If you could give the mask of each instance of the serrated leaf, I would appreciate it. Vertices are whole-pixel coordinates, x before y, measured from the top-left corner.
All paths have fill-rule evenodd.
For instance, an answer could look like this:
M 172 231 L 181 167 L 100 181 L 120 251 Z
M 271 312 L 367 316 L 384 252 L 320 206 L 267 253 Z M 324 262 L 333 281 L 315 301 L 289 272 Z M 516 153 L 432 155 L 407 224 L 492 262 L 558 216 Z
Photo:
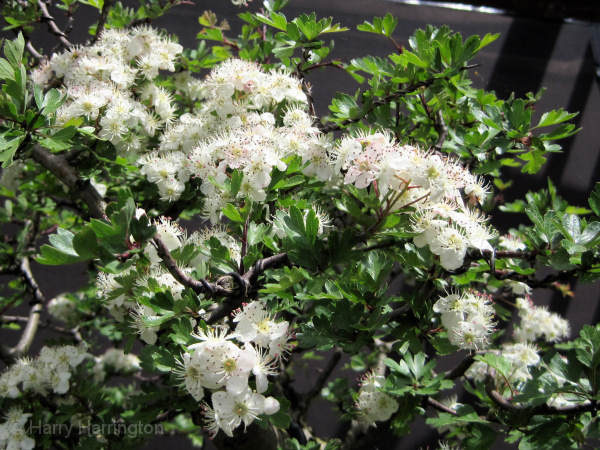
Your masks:
M 5 58 L 0 58 L 0 79 L 4 79 L 13 80 L 15 79 L 15 74 L 14 69 L 8 60 L 4 59 Z
M 159 347 L 154 345 L 147 345 L 141 350 L 140 357 L 141 367 L 145 370 L 153 373 L 157 372 L 168 373 L 175 367 L 175 360 L 171 352 L 166 348 Z
M 287 21 L 284 15 L 276 12 L 271 12 L 269 18 L 260 13 L 255 15 L 256 18 L 263 23 L 269 25 L 282 31 L 287 31 Z
M 4 52 L 6 57 L 13 67 L 19 67 L 22 63 L 22 61 L 25 45 L 23 34 L 20 31 L 16 40 L 12 41 L 5 41 L 4 48 Z
M 537 150 L 533 150 L 519 156 L 519 158 L 527 162 L 523 167 L 521 171 L 530 174 L 534 174 L 538 172 L 546 161 L 546 159 L 541 151 Z
M 72 241 L 73 247 L 76 252 L 81 258 L 86 259 L 93 259 L 97 257 L 98 251 L 98 243 L 96 235 L 93 230 L 90 226 L 85 226 L 77 233 L 73 237 Z
M 240 223 L 244 223 L 244 220 L 237 208 L 231 204 L 227 204 L 222 210 L 222 213 L 228 218 L 234 222 Z
M 2 162 L 2 166 L 3 168 L 7 167 L 12 164 L 15 155 L 19 147 L 24 140 L 27 134 L 22 134 L 15 136 L 10 136 L 7 134 L 4 135 L 0 135 L 0 162 Z M 8 136 L 11 139 L 7 139 Z
M 560 109 L 547 112 L 543 114 L 537 126 L 538 127 L 543 127 L 557 124 L 571 119 L 575 117 L 579 113 L 569 113 L 560 108 Z

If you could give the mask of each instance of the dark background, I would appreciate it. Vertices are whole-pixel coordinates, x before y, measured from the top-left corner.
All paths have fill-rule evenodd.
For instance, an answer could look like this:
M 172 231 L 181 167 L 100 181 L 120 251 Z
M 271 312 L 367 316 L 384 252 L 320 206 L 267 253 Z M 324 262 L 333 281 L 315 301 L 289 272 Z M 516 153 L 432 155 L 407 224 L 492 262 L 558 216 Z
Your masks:
M 586 207 L 588 195 L 596 181 L 600 180 L 600 100 L 594 60 L 594 36 L 600 35 L 593 22 L 600 19 L 599 3 L 593 0 L 549 1 L 517 0 L 482 1 L 472 0 L 473 4 L 491 6 L 505 10 L 507 14 L 493 14 L 432 6 L 437 2 L 427 2 L 427 6 L 407 4 L 402 0 L 292 0 L 284 12 L 289 19 L 302 13 L 317 12 L 317 17 L 331 16 L 351 31 L 334 35 L 336 46 L 330 57 L 348 61 L 355 57 L 370 55 L 384 56 L 394 51 L 393 47 L 382 37 L 356 31 L 356 25 L 389 12 L 400 20 L 393 38 L 400 44 L 408 45 L 408 38 L 418 27 L 448 25 L 466 37 L 473 34 L 501 33 L 501 38 L 480 52 L 474 62 L 481 64 L 472 75 L 476 87 L 495 91 L 499 97 L 506 98 L 513 91 L 518 97 L 546 86 L 547 91 L 537 106 L 538 116 L 545 111 L 562 107 L 571 112 L 580 111 L 574 122 L 583 130 L 571 139 L 562 142 L 564 153 L 552 156 L 542 171 L 534 176 L 523 176 L 517 171 L 505 175 L 504 180 L 513 175 L 516 181 L 506 194 L 507 201 L 522 197 L 527 191 L 545 188 L 548 176 L 554 181 L 560 193 L 572 204 Z M 197 46 L 196 35 L 200 29 L 197 19 L 205 9 L 213 10 L 221 18 L 227 18 L 235 31 L 241 22 L 234 16 L 245 9 L 231 5 L 229 0 L 197 0 L 194 5 L 184 4 L 177 6 L 155 24 L 179 36 L 181 43 L 189 47 Z M 599 285 L 580 284 L 574 283 L 575 298 L 569 299 L 545 289 L 535 290 L 534 297 L 535 303 L 549 305 L 551 309 L 565 315 L 571 323 L 574 336 L 583 324 L 600 322 Z M 85 267 L 42 267 L 32 262 L 32 268 L 47 299 L 65 291 L 74 290 L 85 280 Z M 326 114 L 329 100 L 336 91 L 354 92 L 358 86 L 351 77 L 335 68 L 309 74 L 308 81 L 312 83 L 317 112 L 321 115 Z M 384 435 L 377 445 L 383 449 L 437 448 L 438 435 L 419 418 L 409 436 L 398 438 Z M 344 425 L 337 429 L 337 421 L 328 403 L 316 400 L 308 414 L 318 436 L 344 436 Z M 87 37 L 87 26 L 98 18 L 90 8 L 82 7 L 76 13 L 75 27 L 68 38 L 74 42 L 83 42 Z M 297 374 L 299 390 L 308 390 L 322 362 L 309 365 Z M 192 447 L 185 438 L 157 437 L 144 448 L 151 449 L 177 445 L 182 449 Z M 501 214 L 495 217 L 495 224 L 503 233 L 524 218 Z M 32 37 L 37 47 L 50 48 L 56 44 L 45 36 L 41 38 Z M 19 337 L 13 332 L 2 331 L 1 339 L 11 346 Z M 452 366 L 458 358 L 445 358 L 437 368 L 442 371 Z M 353 380 L 358 374 L 349 370 L 336 372 Z M 250 4 L 250 10 L 258 10 L 262 3 L 257 0 Z M 41 333 L 36 340 L 34 351 L 39 348 L 44 337 Z M 58 10 L 51 10 L 59 23 L 64 20 Z M 134 6 L 137 2 L 122 2 Z M 499 442 L 496 448 L 506 448 Z

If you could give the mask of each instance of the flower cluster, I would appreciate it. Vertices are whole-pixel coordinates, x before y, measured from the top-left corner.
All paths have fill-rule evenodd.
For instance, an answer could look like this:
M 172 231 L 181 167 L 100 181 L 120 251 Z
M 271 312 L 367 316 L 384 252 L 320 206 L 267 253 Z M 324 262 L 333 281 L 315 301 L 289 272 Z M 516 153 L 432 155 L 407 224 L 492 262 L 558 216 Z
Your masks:
M 212 408 L 207 405 L 204 406 L 207 430 L 213 435 L 222 429 L 229 437 L 243 421 L 246 427 L 261 414 L 275 414 L 279 409 L 279 403 L 275 398 L 262 396 L 268 387 L 268 376 L 278 375 L 278 361 L 289 347 L 288 341 L 289 337 L 287 321 L 276 321 L 270 316 L 261 302 L 253 301 L 235 313 L 234 321 L 238 323 L 235 332 L 231 333 L 224 327 L 215 327 L 200 331 L 195 337 L 202 342 L 188 346 L 188 352 L 183 355 L 176 373 L 185 389 L 198 401 L 204 398 L 206 388 L 213 391 L 211 395 Z M 254 376 L 256 391 L 252 390 L 249 385 L 250 375 Z
M 68 345 L 56 347 L 43 347 L 38 357 L 34 360 L 27 358 L 21 358 L 11 366 L 0 377 L 0 397 L 16 398 L 23 392 L 31 392 L 41 395 L 47 395 L 50 391 L 56 394 L 66 394 L 70 387 L 69 382 L 73 369 L 79 365 L 89 355 L 82 348 Z
M 476 350 L 484 348 L 488 343 L 488 337 L 493 330 L 495 324 L 493 318 L 495 311 L 490 302 L 489 295 L 470 290 L 462 293 L 453 293 L 439 299 L 433 306 L 434 311 L 441 314 L 442 325 L 448 330 L 448 337 L 451 343 L 463 349 L 471 349 Z
M 530 379 L 529 367 L 537 365 L 540 361 L 538 350 L 535 345 L 528 343 L 517 343 L 513 344 L 506 344 L 502 346 L 501 353 L 511 364 L 511 371 L 504 377 L 496 373 L 496 381 L 498 385 L 504 385 L 507 381 L 513 383 Z M 474 380 L 484 382 L 488 373 L 488 364 L 477 360 L 465 373 L 466 377 Z
M 112 348 L 106 351 L 103 355 L 95 358 L 95 364 L 92 370 L 95 381 L 103 381 L 106 377 L 107 373 L 127 374 L 135 372 L 140 370 L 140 360 L 135 354 L 125 354 L 122 349 Z
M 335 150 L 336 154 L 333 163 L 336 171 L 345 170 L 344 183 L 353 184 L 358 188 L 365 188 L 372 185 L 381 198 L 386 200 L 390 211 L 402 209 L 410 205 L 418 209 L 413 218 L 413 231 L 418 234 L 413 241 L 418 248 L 427 245 L 433 253 L 439 256 L 441 265 L 449 271 L 461 267 L 468 247 L 484 250 L 492 250 L 488 241 L 496 235 L 485 223 L 487 219 L 477 210 L 469 206 L 483 201 L 488 191 L 482 180 L 472 174 L 458 162 L 431 152 L 426 152 L 410 145 L 400 145 L 389 135 L 381 133 L 370 134 L 343 138 Z
M 305 160 L 311 159 L 312 154 L 323 155 L 330 144 L 327 140 L 321 138 L 306 110 L 306 96 L 298 80 L 282 70 L 263 71 L 258 64 L 232 58 L 216 67 L 204 81 L 200 90 L 203 94 L 201 109 L 194 114 L 184 114 L 161 135 L 158 149 L 140 158 L 141 172 L 150 182 L 155 183 L 163 200 L 172 201 L 177 200 L 185 188 L 185 184 L 192 176 L 200 181 L 200 189 L 205 198 L 205 215 L 214 223 L 219 222 L 219 212 L 226 203 L 233 199 L 223 185 L 234 169 L 244 175 L 241 184 L 235 195 L 255 201 L 265 201 L 273 169 L 285 170 L 287 166 L 283 159 L 288 156 L 298 154 Z M 304 169 L 306 174 L 311 174 L 314 169 L 310 165 Z
M 50 300 L 47 305 L 47 309 L 49 314 L 54 318 L 63 322 L 68 323 L 72 323 L 76 320 L 77 316 L 77 307 L 75 302 L 69 296 L 61 294 Z
M 148 139 L 154 136 L 158 128 L 163 128 L 174 121 L 176 110 L 172 94 L 164 88 L 157 85 L 156 80 L 160 70 L 174 71 L 177 55 L 182 52 L 183 47 L 149 27 L 139 27 L 129 30 L 108 29 L 104 31 L 97 42 L 90 46 L 78 46 L 60 54 L 54 54 L 49 62 L 31 75 L 36 84 L 43 86 L 54 76 L 61 79 L 66 88 L 67 100 L 56 113 L 56 123 L 63 124 L 77 118 L 85 118 L 89 124 L 99 128 L 98 137 L 111 141 L 123 155 L 137 152 L 143 149 Z
M 156 314 L 148 306 L 136 303 L 134 299 L 136 294 L 145 295 L 151 295 L 147 285 L 151 279 L 164 290 L 169 291 L 175 300 L 179 300 L 184 287 L 165 268 L 155 247 L 149 243 L 144 247 L 144 253 L 150 261 L 150 267 L 142 269 L 143 274 L 139 274 L 136 266 L 140 260 L 137 255 L 130 259 L 131 265 L 119 274 L 100 272 L 97 278 L 97 294 L 116 321 L 123 322 L 128 315 L 132 321 L 131 325 L 146 343 L 152 344 L 156 342 L 158 326 L 151 326 L 147 324 L 147 320 Z M 241 255 L 240 244 L 222 227 L 207 228 L 199 232 L 195 232 L 188 236 L 185 231 L 177 224 L 168 219 L 162 217 L 152 222 L 156 227 L 158 236 L 170 252 L 188 246 L 193 246 L 196 253 L 187 266 L 178 268 L 188 274 L 200 264 L 209 260 L 210 252 L 206 244 L 213 237 L 217 238 L 221 244 L 227 248 L 232 261 L 239 262 Z M 144 214 L 143 210 L 138 210 L 137 215 Z
M 569 322 L 555 313 L 551 313 L 545 306 L 535 306 L 529 298 L 518 298 L 517 303 L 518 312 L 520 319 L 520 324 L 515 328 L 514 335 L 516 340 L 521 341 L 528 341 L 533 342 L 542 337 L 547 342 L 557 342 L 564 338 L 568 338 L 570 331 Z
M 357 416 L 360 422 L 367 427 L 373 425 L 378 421 L 386 421 L 398 410 L 399 406 L 398 402 L 393 398 L 382 390 L 386 383 L 385 377 L 374 372 L 369 372 L 363 377 L 356 402 Z
M 32 413 L 24 413 L 22 409 L 17 407 L 12 407 L 5 415 L 6 422 L 0 424 L 0 447 L 11 450 L 32 450 L 35 446 L 35 441 L 25 433 L 25 426 L 30 416 L 31 418 Z

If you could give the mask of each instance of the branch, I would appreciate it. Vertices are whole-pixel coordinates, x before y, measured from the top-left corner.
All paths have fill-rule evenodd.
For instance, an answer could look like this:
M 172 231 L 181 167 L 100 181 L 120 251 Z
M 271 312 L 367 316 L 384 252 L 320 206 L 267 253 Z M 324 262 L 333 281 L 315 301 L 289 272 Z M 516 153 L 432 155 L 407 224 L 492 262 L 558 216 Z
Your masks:
M 451 380 L 461 377 L 466 371 L 474 362 L 474 354 L 468 354 L 455 368 L 445 374 L 444 379 Z
M 310 91 L 310 86 L 305 79 L 304 72 L 302 68 L 303 65 L 308 62 L 309 56 L 309 52 L 307 49 L 302 52 L 302 59 L 298 64 L 296 68 L 296 74 L 299 79 L 301 83 L 301 87 L 307 98 L 308 104 L 308 111 L 310 116 L 314 118 L 316 117 L 315 109 L 314 104 L 314 99 Z
M 103 199 L 89 181 L 82 180 L 76 170 L 68 163 L 64 157 L 55 155 L 51 153 L 47 150 L 36 144 L 33 148 L 31 157 L 37 162 L 49 171 L 61 181 L 78 197 L 87 205 L 90 215 L 96 218 L 103 218 L 106 206 Z
M 446 406 L 429 396 L 426 399 L 428 405 L 442 412 L 445 412 L 451 414 L 458 417 L 458 413 L 453 409 Z
M 438 118 L 439 122 L 437 124 L 436 128 L 438 132 L 439 136 L 434 148 L 438 150 L 441 150 L 448 133 L 447 127 L 445 123 L 442 111 L 440 110 L 438 113 Z
M 33 147 L 32 154 L 33 159 L 48 170 L 60 180 L 86 204 L 93 217 L 102 218 L 105 212 L 106 204 L 93 186 L 88 182 L 82 181 L 77 172 L 67 161 L 64 157 L 54 155 L 37 144 Z M 184 286 L 192 288 L 197 293 L 208 293 L 212 295 L 220 295 L 226 297 L 237 297 L 236 301 L 225 301 L 211 313 L 207 323 L 212 324 L 226 316 L 241 305 L 245 295 L 241 296 L 238 289 L 229 289 L 218 283 L 210 283 L 205 280 L 195 280 L 180 270 L 166 246 L 156 235 L 152 241 L 157 249 L 158 254 L 173 277 Z M 254 285 L 261 274 L 268 269 L 290 263 L 286 253 L 271 256 L 257 261 L 253 267 L 242 276 L 236 273 L 228 274 L 239 282 L 246 295 L 250 286 Z
M 410 85 L 406 88 L 397 90 L 395 93 L 388 95 L 382 99 L 373 101 L 367 110 L 359 117 L 346 119 L 340 122 L 327 125 L 319 126 L 321 133 L 326 133 L 339 130 L 348 125 L 358 122 L 368 115 L 380 106 L 387 104 L 422 87 L 427 87 L 434 83 L 437 79 L 433 79 L 433 78 Z
M 35 60 L 35 65 L 37 66 L 46 59 L 46 57 L 38 52 L 33 46 L 30 41 L 27 41 L 26 46 L 26 48 Z
M 211 325 L 229 314 L 234 310 L 242 306 L 242 302 L 250 292 L 257 290 L 255 285 L 258 278 L 265 270 L 282 265 L 287 264 L 289 260 L 286 253 L 277 254 L 257 261 L 253 267 L 242 276 L 236 273 L 226 274 L 235 279 L 239 285 L 237 289 L 232 289 L 222 286 L 219 281 L 212 283 L 204 279 L 196 280 L 189 276 L 178 267 L 165 244 L 158 237 L 154 237 L 153 242 L 163 263 L 171 275 L 182 285 L 190 288 L 197 294 L 205 294 L 217 297 L 227 297 L 211 314 L 206 323 Z M 233 301 L 229 298 L 236 298 Z
M 77 343 L 81 343 L 83 340 L 79 332 L 78 326 L 72 329 L 69 329 L 51 324 L 48 322 L 39 322 L 39 327 L 47 329 L 58 333 L 72 336 Z M 25 323 L 29 321 L 29 318 L 24 316 L 2 315 L 1 314 L 0 319 L 1 323 L 19 323 L 17 322 Z
M 60 43 L 64 48 L 68 48 L 72 47 L 72 43 L 67 39 L 66 34 L 59 29 L 55 22 L 53 17 L 49 13 L 46 4 L 42 0 L 38 0 L 37 4 L 42 13 L 41 20 L 47 23 L 49 29 L 52 34 L 56 36 Z
M 102 8 L 101 13 L 96 29 L 95 35 L 92 40 L 92 44 L 96 43 L 103 31 L 108 17 L 108 13 L 111 6 L 114 0 L 104 0 Z
M 301 417 L 305 414 L 311 402 L 321 391 L 337 365 L 341 358 L 343 353 L 341 349 L 336 349 L 326 366 L 322 371 L 313 386 L 303 397 L 299 406 Z
M 289 264 L 289 259 L 286 253 L 280 253 L 257 261 L 253 267 L 241 277 L 251 287 L 256 284 L 259 276 L 266 270 L 284 265 Z M 207 324 L 213 324 L 226 316 L 236 309 L 242 306 L 242 302 L 244 298 L 235 293 L 235 290 L 232 296 L 237 297 L 234 301 L 228 300 L 222 303 L 214 310 L 206 321 Z
M 378 107 L 389 103 L 407 94 L 411 93 L 420 88 L 428 87 L 438 80 L 442 79 L 446 80 L 450 77 L 447 76 L 442 78 L 432 78 L 409 85 L 403 89 L 399 89 L 395 92 L 384 97 L 382 99 L 373 101 L 367 110 L 359 117 L 346 119 L 340 122 L 327 125 L 321 125 L 319 128 L 321 132 L 326 133 L 339 130 L 346 126 L 359 121 L 366 117 Z M 469 70 L 479 66 L 479 64 L 475 64 L 462 67 L 459 71 Z
M 320 68 L 327 67 L 335 67 L 341 70 L 345 70 L 345 68 L 341 65 L 339 65 L 343 62 L 339 59 L 336 59 L 336 60 L 319 63 L 314 64 L 308 67 L 303 69 L 303 72 L 306 73 L 313 70 Z
M 18 343 L 14 348 L 10 350 L 10 355 L 14 357 L 18 357 L 26 353 L 29 349 L 32 343 L 38 328 L 41 313 L 46 300 L 37 283 L 31 271 L 28 257 L 24 257 L 21 262 L 20 269 L 23 277 L 27 285 L 32 292 L 33 296 L 32 308 L 31 308 L 26 326 Z
M 208 283 L 206 280 L 200 281 L 194 279 L 182 271 L 177 265 L 166 245 L 156 235 L 152 240 L 157 250 L 158 256 L 160 256 L 164 265 L 174 278 L 182 285 L 190 288 L 197 294 L 206 293 L 225 296 L 233 295 L 234 291 L 213 283 Z
M 515 412 L 529 411 L 533 415 L 573 415 L 585 412 L 598 410 L 598 403 L 595 401 L 585 404 L 563 407 L 548 406 L 546 403 L 533 408 L 511 403 L 511 402 L 495 390 L 494 382 L 491 376 L 486 377 L 485 389 L 488 396 L 497 406 L 506 411 Z
M 574 269 L 570 270 L 565 270 L 555 274 L 550 274 L 540 280 L 532 276 L 525 275 L 512 271 L 497 270 L 491 273 L 499 280 L 509 279 L 527 284 L 530 288 L 554 288 L 555 282 L 563 283 L 571 281 L 579 272 L 579 269 Z

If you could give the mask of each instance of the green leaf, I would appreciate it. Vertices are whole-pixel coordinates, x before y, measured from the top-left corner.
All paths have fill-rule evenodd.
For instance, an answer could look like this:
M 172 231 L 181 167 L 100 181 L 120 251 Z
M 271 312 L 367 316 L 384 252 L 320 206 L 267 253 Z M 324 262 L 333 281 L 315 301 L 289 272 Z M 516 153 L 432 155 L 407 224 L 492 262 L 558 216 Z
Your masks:
M 283 31 L 287 31 L 287 21 L 284 15 L 276 12 L 271 12 L 269 17 L 267 17 L 262 14 L 256 14 L 255 17 L 261 22 Z
M 141 366 L 143 370 L 154 373 L 159 372 L 166 373 L 170 372 L 175 366 L 175 360 L 171 352 L 166 348 L 153 345 L 147 345 L 141 350 L 140 356 Z
M 487 33 L 481 40 L 477 49 L 477 51 L 488 45 L 493 42 L 500 37 L 500 33 L 493 34 Z
M 575 117 L 579 113 L 569 113 L 565 111 L 561 108 L 562 109 L 554 110 L 550 111 L 543 114 L 537 126 L 538 128 L 557 124 L 571 119 Z
M 35 259 L 38 263 L 48 265 L 66 265 L 83 261 L 87 258 L 83 258 L 74 250 L 73 243 L 74 234 L 66 229 L 58 228 L 56 234 L 50 235 L 49 240 L 52 245 L 43 245 L 40 249 L 40 254 Z
M 231 195 L 234 199 L 235 198 L 240 190 L 243 179 L 243 172 L 236 169 L 232 172 L 230 183 Z
M 4 48 L 4 52 L 6 57 L 13 67 L 17 68 L 17 67 L 21 66 L 25 45 L 23 34 L 20 31 L 16 40 L 12 41 L 5 41 Z
M 600 182 L 597 182 L 588 200 L 588 202 L 591 208 L 596 215 L 596 216 L 600 217 Z
M 2 168 L 9 167 L 12 163 L 14 157 L 19 147 L 26 137 L 26 133 L 11 136 L 7 133 L 0 136 L 0 162 L 2 162 Z M 10 139 L 6 138 L 10 137 Z
M 97 238 L 93 230 L 90 226 L 85 226 L 73 237 L 72 241 L 73 247 L 77 254 L 84 259 L 93 259 L 97 257 L 98 251 L 98 243 Z
M 310 242 L 313 243 L 315 242 L 318 235 L 319 225 L 319 220 L 316 215 L 312 208 L 308 213 L 306 217 L 306 235 Z
M 550 133 L 546 133 L 539 136 L 539 138 L 545 141 L 550 140 L 557 140 L 566 138 L 572 136 L 577 133 L 581 129 L 576 129 L 576 126 L 573 124 L 567 124 L 563 123 L 563 124 L 554 129 Z
M 577 243 L 581 234 L 580 227 L 580 221 L 578 216 L 574 214 L 564 214 L 562 221 L 562 229 L 570 239 Z
M 39 144 L 45 148 L 49 149 L 53 152 L 59 152 L 67 149 L 71 147 L 71 144 L 63 141 L 55 139 L 53 137 L 50 137 L 39 140 Z
M 14 69 L 10 63 L 6 59 L 2 58 L 0 58 L 0 79 L 4 79 L 13 80 L 14 82 L 15 77 L 15 73 Z
M 234 222 L 240 223 L 244 223 L 245 221 L 241 214 L 240 213 L 236 207 L 229 203 L 222 209 L 223 214 L 227 217 Z
M 527 162 L 523 167 L 521 171 L 530 174 L 534 174 L 538 172 L 546 161 L 546 158 L 541 155 L 545 154 L 539 150 L 533 150 L 520 156 L 519 154 L 519 158 Z
M 474 359 L 485 363 L 497 370 L 501 375 L 507 376 L 510 372 L 512 366 L 510 362 L 504 356 L 491 353 L 489 353 L 482 355 L 476 355 Z
M 45 94 L 43 102 L 44 112 L 46 115 L 50 114 L 54 112 L 63 104 L 67 97 L 66 93 L 62 94 L 59 90 L 55 89 L 51 89 Z
M 55 248 L 64 253 L 69 254 L 74 256 L 78 256 L 77 252 L 74 250 L 72 241 L 73 241 L 74 234 L 69 231 L 59 227 L 56 234 L 49 235 L 49 241 Z

